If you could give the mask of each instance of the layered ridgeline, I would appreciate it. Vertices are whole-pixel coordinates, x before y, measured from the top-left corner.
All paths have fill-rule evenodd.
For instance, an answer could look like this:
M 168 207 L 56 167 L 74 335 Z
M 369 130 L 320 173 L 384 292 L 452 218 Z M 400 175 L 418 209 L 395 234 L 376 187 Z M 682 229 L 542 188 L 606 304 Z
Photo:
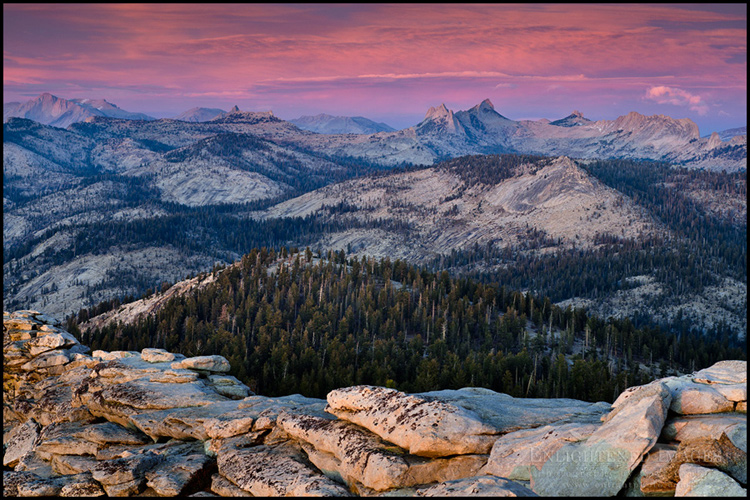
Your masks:
M 139 296 L 146 291 L 211 268 L 216 262 L 231 264 L 253 248 L 292 246 L 344 250 L 348 255 L 401 258 L 434 269 L 493 282 L 593 309 L 601 316 L 638 317 L 637 322 L 672 326 L 677 322 L 702 330 L 730 329 L 739 335 L 746 333 L 746 173 L 707 172 L 672 168 L 666 164 L 615 160 L 586 161 L 524 155 L 488 155 L 461 157 L 432 166 L 399 169 L 332 183 L 378 167 L 340 158 L 326 159 L 245 134 L 223 133 L 180 148 L 151 154 L 162 159 L 127 169 L 127 158 L 122 156 L 122 174 L 96 174 L 76 168 L 86 157 L 86 148 L 67 130 L 57 163 L 62 170 L 52 176 L 22 174 L 29 164 L 20 155 L 5 165 L 16 177 L 6 177 L 4 224 L 4 299 L 7 308 L 35 307 L 62 316 L 116 297 Z M 20 134 L 28 147 L 43 149 L 38 139 L 59 133 L 29 122 L 37 135 Z M 281 128 L 284 124 L 267 114 L 254 118 Z M 19 150 L 7 147 L 6 159 Z M 151 148 L 162 147 L 139 138 Z
M 739 128 L 701 137 L 697 125 L 688 118 L 676 119 L 662 115 L 645 116 L 635 112 L 610 120 L 591 121 L 576 110 L 567 117 L 553 121 L 512 120 L 497 112 L 488 98 L 472 108 L 454 112 L 443 104 L 429 109 L 421 123 L 399 131 L 362 117 L 336 117 L 323 114 L 312 117 L 303 117 L 287 122 L 274 117 L 272 113 L 242 113 L 236 105 L 228 112 L 213 108 L 193 108 L 181 114 L 174 120 L 157 120 L 157 128 L 176 123 L 183 123 L 183 139 L 195 134 L 195 122 L 213 123 L 213 127 L 232 132 L 250 133 L 275 142 L 281 141 L 334 156 L 354 156 L 384 165 L 411 164 L 432 164 L 438 159 L 468 154 L 513 153 L 564 155 L 582 158 L 622 158 L 660 160 L 693 168 L 730 171 L 746 169 L 747 149 L 746 132 Z M 4 103 L 4 123 L 17 117 L 62 127 L 84 121 L 106 124 L 108 119 L 153 120 L 146 115 L 126 112 L 104 100 L 75 99 L 69 100 L 44 94 L 25 103 Z M 108 123 L 122 135 L 141 135 L 139 122 L 123 127 L 121 123 Z M 151 138 L 170 145 L 175 138 Z M 257 120 L 260 115 L 272 116 L 272 120 Z M 322 132 L 311 134 L 307 130 Z
M 663 378 L 624 390 L 612 404 L 568 399 L 525 399 L 475 387 L 410 394 L 375 385 L 339 386 L 320 399 L 291 395 L 276 397 L 257 395 L 229 375 L 229 362 L 221 356 L 190 357 L 150 347 L 139 351 L 90 351 L 53 319 L 34 311 L 4 312 L 3 413 L 4 417 L 3 496 L 211 496 L 369 496 L 382 494 L 428 496 L 613 496 L 617 495 L 700 496 L 745 496 L 747 480 L 746 365 L 745 361 L 722 361 L 689 375 Z
M 44 126 L 29 120 L 12 119 L 4 125 L 3 195 L 4 297 L 6 305 L 37 303 L 62 317 L 91 299 L 95 302 L 126 294 L 141 294 L 156 282 L 173 281 L 210 268 L 217 262 L 232 262 L 254 246 L 277 245 L 307 231 L 298 224 L 256 224 L 241 214 L 256 205 L 290 197 L 378 168 L 354 160 L 334 159 L 288 147 L 234 129 L 235 123 L 211 124 L 159 120 L 132 127 L 132 121 L 118 120 L 74 124 L 67 130 Z M 243 114 L 243 119 L 269 125 L 301 130 L 266 113 Z
M 43 124 L 61 128 L 65 128 L 74 123 L 81 122 L 95 116 L 132 120 L 154 120 L 155 118 L 142 113 L 135 113 L 126 111 L 103 99 L 64 99 L 48 93 L 44 93 L 36 98 L 22 103 L 15 102 L 9 103 L 4 103 L 4 123 L 13 117 L 29 119 Z

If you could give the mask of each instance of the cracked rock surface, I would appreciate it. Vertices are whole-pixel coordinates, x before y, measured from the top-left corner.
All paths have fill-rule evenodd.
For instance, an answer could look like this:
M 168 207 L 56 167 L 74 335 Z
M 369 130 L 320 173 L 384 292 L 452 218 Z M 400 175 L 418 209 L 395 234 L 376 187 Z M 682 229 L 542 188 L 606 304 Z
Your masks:
M 613 405 L 565 399 L 520 399 L 478 387 L 410 394 L 382 387 L 358 386 L 332 390 L 325 400 L 294 395 L 275 397 L 256 395 L 230 374 L 230 364 L 220 356 L 189 357 L 159 349 L 91 353 L 50 317 L 36 311 L 4 312 L 3 454 L 3 496 L 352 496 L 391 495 L 427 496 L 690 495 L 744 494 L 747 480 L 746 361 L 724 361 L 685 377 L 670 377 L 625 390 Z

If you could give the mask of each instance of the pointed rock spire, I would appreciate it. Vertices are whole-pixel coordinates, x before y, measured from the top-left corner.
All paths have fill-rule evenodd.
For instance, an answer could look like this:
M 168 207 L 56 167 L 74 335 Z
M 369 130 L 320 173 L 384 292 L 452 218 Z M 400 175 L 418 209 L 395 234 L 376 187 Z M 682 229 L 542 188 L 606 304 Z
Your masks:
M 239 113 L 240 111 L 239 107 L 236 105 L 230 109 L 229 113 Z
M 425 116 L 425 120 L 438 118 L 442 116 L 447 116 L 452 113 L 450 112 L 443 102 L 439 107 L 430 107 Z
M 495 109 L 493 104 L 492 103 L 489 98 L 483 100 L 479 106 L 480 109 L 490 109 L 494 110 Z
M 710 137 L 709 137 L 706 145 L 707 149 L 713 149 L 721 145 L 722 141 L 718 133 L 717 132 L 713 132 Z

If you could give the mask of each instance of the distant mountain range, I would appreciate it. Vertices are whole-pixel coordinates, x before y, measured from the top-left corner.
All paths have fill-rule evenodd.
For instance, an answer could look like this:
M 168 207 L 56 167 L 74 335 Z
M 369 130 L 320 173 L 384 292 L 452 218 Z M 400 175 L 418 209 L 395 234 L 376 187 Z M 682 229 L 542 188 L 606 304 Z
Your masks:
M 200 122 L 214 111 L 190 110 L 181 119 L 135 120 L 96 115 L 62 129 L 23 118 L 10 118 L 3 126 L 3 199 L 4 299 L 9 309 L 40 308 L 61 314 L 107 299 L 133 293 L 210 268 L 215 262 L 231 262 L 255 246 L 289 245 L 338 248 L 423 262 L 474 245 L 499 249 L 548 244 L 550 251 L 573 245 L 578 249 L 595 249 L 602 239 L 663 232 L 656 215 L 646 213 L 594 178 L 584 168 L 595 159 L 650 159 L 693 168 L 733 172 L 746 169 L 746 135 L 723 142 L 717 133 L 702 139 L 693 121 L 631 113 L 613 120 L 590 121 L 577 112 L 555 122 L 511 120 L 497 112 L 488 99 L 468 110 L 452 111 L 444 105 L 431 108 L 421 123 L 407 129 L 371 134 L 322 134 L 305 130 L 268 112 L 247 112 L 235 108 Z M 681 187 L 685 200 L 694 200 L 729 227 L 746 224 L 746 196 L 729 196 L 742 176 L 720 180 Z M 527 171 L 510 171 L 507 178 L 492 177 L 502 170 L 486 161 L 467 169 L 461 156 L 491 153 L 529 153 L 568 158 Z M 426 166 L 417 173 L 384 172 L 403 164 Z M 664 174 L 652 185 L 674 185 L 677 181 Z M 458 160 L 452 167 L 432 168 L 448 157 Z M 703 242 L 717 240 L 706 231 Z
M 303 116 L 289 121 L 302 129 L 325 134 L 372 134 L 382 132 L 392 132 L 397 130 L 381 122 L 376 122 L 360 116 L 353 117 L 339 116 L 334 116 L 326 114 L 319 114 L 314 116 Z
M 289 121 L 280 120 L 270 112 L 246 114 L 236 106 L 227 112 L 217 108 L 193 108 L 178 115 L 174 120 L 191 123 L 235 123 L 245 127 L 254 124 L 252 133 L 271 141 L 279 139 L 329 154 L 361 158 L 380 165 L 417 164 L 431 164 L 440 159 L 468 154 L 519 153 L 529 154 L 562 155 L 579 158 L 620 158 L 657 160 L 699 169 L 734 171 L 746 169 L 746 126 L 701 138 L 697 125 L 689 119 L 675 119 L 662 115 L 645 116 L 635 112 L 610 120 L 591 121 L 578 111 L 558 120 L 511 120 L 497 112 L 488 98 L 472 108 L 455 112 L 442 105 L 430 108 L 421 122 L 415 126 L 400 130 L 360 117 L 346 117 L 321 114 L 313 117 L 305 116 Z M 63 99 L 46 93 L 25 103 L 5 103 L 4 108 L 4 122 L 13 117 L 27 118 L 43 124 L 64 128 L 73 123 L 103 118 L 134 120 L 155 120 L 148 115 L 128 112 L 105 100 Z M 304 135 L 311 130 L 328 138 Z M 261 116 L 266 126 L 256 120 Z
M 339 116 L 334 116 L 326 114 L 320 114 L 313 116 L 303 116 L 288 121 L 301 129 L 323 134 L 371 134 L 381 132 L 392 132 L 396 130 L 384 123 L 378 123 L 360 116 L 353 117 Z M 173 118 L 177 120 L 191 122 L 208 122 L 225 116 L 231 113 L 239 112 L 239 108 L 236 106 L 228 112 L 217 108 L 194 107 Z
M 36 98 L 23 103 L 13 102 L 4 104 L 4 123 L 13 117 L 26 118 L 43 124 L 61 128 L 66 128 L 73 123 L 84 121 L 91 117 L 97 116 L 133 120 L 154 120 L 155 118 L 142 113 L 135 113 L 126 111 L 103 99 L 64 99 L 48 93 L 44 93 Z
M 723 141 L 727 141 L 731 140 L 734 136 L 747 136 L 747 126 L 729 129 L 719 132 L 718 131 L 719 138 Z
M 580 158 L 621 158 L 658 160 L 693 168 L 734 171 L 746 168 L 746 136 L 734 137 L 728 141 L 722 141 L 716 132 L 707 138 L 700 138 L 698 126 L 690 119 L 675 119 L 661 115 L 645 116 L 633 111 L 614 120 L 590 121 L 578 112 L 560 120 L 551 122 L 523 120 L 518 121 L 510 120 L 496 111 L 490 100 L 486 100 L 468 110 L 454 112 L 443 105 L 428 110 L 424 120 L 413 128 L 417 145 L 409 152 L 415 157 L 424 149 L 439 157 L 454 157 L 461 154 L 502 153 L 512 152 L 551 155 L 563 155 Z M 402 156 L 407 156 L 407 149 L 399 151 Z

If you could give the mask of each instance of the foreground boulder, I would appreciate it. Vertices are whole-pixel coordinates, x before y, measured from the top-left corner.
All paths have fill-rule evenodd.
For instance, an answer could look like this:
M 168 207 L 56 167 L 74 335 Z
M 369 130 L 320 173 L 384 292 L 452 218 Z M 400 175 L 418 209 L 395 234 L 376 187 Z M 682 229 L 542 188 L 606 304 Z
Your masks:
M 628 489 L 631 496 L 670 496 L 674 495 L 675 484 L 669 480 L 665 481 L 663 471 L 669 464 L 676 454 L 677 447 L 669 444 L 657 443 L 648 453 L 632 478 L 632 483 Z
M 215 372 L 222 373 L 230 371 L 231 367 L 228 361 L 224 357 L 216 355 L 210 356 L 202 356 L 187 358 L 180 361 L 172 363 L 171 367 L 174 369 L 189 369 L 206 372 Z
M 163 449 L 160 453 L 164 459 L 157 466 L 150 469 L 145 475 L 146 485 L 154 490 L 159 496 L 177 496 L 193 492 L 189 491 L 206 482 L 215 468 L 215 460 L 204 453 L 203 445 L 199 442 L 190 442 L 183 444 L 179 444 Z
M 539 494 L 549 496 L 557 495 L 572 496 L 614 496 L 621 490 L 631 473 L 639 464 L 642 458 L 656 442 L 666 417 L 671 399 L 669 391 L 663 383 L 657 382 L 625 392 L 616 400 L 606 422 L 583 443 L 568 444 L 559 449 L 537 472 L 532 469 L 531 479 L 532 489 Z
M 530 481 L 532 472 L 539 472 L 545 463 L 561 448 L 567 444 L 579 442 L 589 437 L 600 425 L 589 423 L 568 423 L 559 425 L 551 425 L 508 433 L 499 438 L 493 446 L 487 465 L 482 469 L 483 473 L 515 480 Z
M 76 395 L 76 404 L 85 405 L 93 415 L 127 426 L 132 425 L 130 417 L 148 410 L 202 406 L 224 401 L 224 397 L 200 383 L 165 383 L 145 381 L 140 379 L 121 383 L 100 383 L 95 379 L 84 383 L 78 388 Z
M 512 481 L 502 478 L 490 476 L 476 476 L 457 480 L 449 481 L 418 491 L 416 495 L 427 497 L 450 497 L 454 496 L 463 497 L 475 496 L 492 497 L 534 497 L 539 496 L 525 487 Z
M 715 468 L 728 474 L 742 484 L 746 484 L 747 476 L 747 453 L 732 442 L 726 434 L 722 433 L 719 439 L 703 437 L 681 442 L 676 452 L 669 462 L 654 475 L 654 480 L 662 485 L 671 485 L 672 490 L 679 480 L 679 469 L 685 462 Z
M 675 491 L 675 496 L 680 497 L 686 496 L 697 497 L 719 496 L 724 497 L 747 497 L 747 490 L 741 486 L 729 476 L 715 469 L 708 468 L 693 464 L 686 463 L 681 466 L 679 470 L 679 475 L 680 479 Z
M 681 416 L 677 415 L 667 420 L 662 430 L 661 438 L 667 441 L 673 440 L 680 442 L 703 437 L 717 439 L 725 432 L 734 442 L 737 438 L 736 446 L 743 447 L 741 437 L 747 435 L 747 416 L 739 413 L 724 413 L 719 414 Z M 743 448 L 746 450 L 746 443 Z
M 347 420 L 368 429 L 382 438 L 406 449 L 412 454 L 429 457 L 437 457 L 464 454 L 488 454 L 498 435 L 497 429 L 483 422 L 474 412 L 437 400 L 428 400 L 422 397 L 407 395 L 393 389 L 369 386 L 357 386 L 333 391 L 328 394 L 329 412 L 342 419 Z
M 3 466 L 8 466 L 12 467 L 16 466 L 23 457 L 33 451 L 39 438 L 40 427 L 34 420 L 27 420 L 24 424 L 18 425 L 12 429 L 4 439 L 4 443 Z
M 255 446 L 257 447 L 228 449 L 218 456 L 218 472 L 241 489 L 250 493 L 254 496 L 351 496 L 348 490 L 304 463 L 304 459 L 301 453 L 288 446 Z
M 262 396 L 250 396 L 242 400 L 234 401 L 223 401 L 208 405 L 167 409 L 142 413 L 130 417 L 132 424 L 154 440 L 166 437 L 180 439 L 194 439 L 201 440 L 227 438 L 259 430 L 271 430 L 275 425 L 277 416 L 284 410 L 333 418 L 323 411 L 326 404 L 324 400 L 304 397 L 299 395 L 293 395 L 277 398 L 270 398 Z
M 487 457 L 483 455 L 467 455 L 429 460 L 421 457 L 410 455 L 404 450 L 385 442 L 372 432 L 345 421 L 333 420 L 307 415 L 291 414 L 285 412 L 278 417 L 278 424 L 288 435 L 299 440 L 312 463 L 330 476 L 336 477 L 358 491 L 362 485 L 367 489 L 379 491 L 472 476 L 486 463 Z
M 444 390 L 415 394 L 416 397 L 444 402 L 467 410 L 475 414 L 484 422 L 497 429 L 500 434 L 557 423 L 575 422 L 582 423 L 599 423 L 601 418 L 610 411 L 611 405 L 604 402 L 591 403 L 567 398 L 546 399 L 542 398 L 516 398 L 484 388 L 471 387 L 454 390 Z
M 3 471 L 3 497 L 50 497 L 54 496 L 69 497 L 93 497 L 104 496 L 105 492 L 100 484 L 94 480 L 91 473 L 87 472 L 59 477 L 45 478 L 29 472 Z
M 740 360 L 727 360 L 725 361 L 720 361 L 711 366 L 695 373 L 692 378 L 695 382 L 707 384 L 747 384 L 747 362 Z
M 142 492 L 146 487 L 146 473 L 162 461 L 162 457 L 151 452 L 140 455 L 135 455 L 131 457 L 102 461 L 93 466 L 91 471 L 93 478 L 102 485 L 108 496 L 131 496 Z

